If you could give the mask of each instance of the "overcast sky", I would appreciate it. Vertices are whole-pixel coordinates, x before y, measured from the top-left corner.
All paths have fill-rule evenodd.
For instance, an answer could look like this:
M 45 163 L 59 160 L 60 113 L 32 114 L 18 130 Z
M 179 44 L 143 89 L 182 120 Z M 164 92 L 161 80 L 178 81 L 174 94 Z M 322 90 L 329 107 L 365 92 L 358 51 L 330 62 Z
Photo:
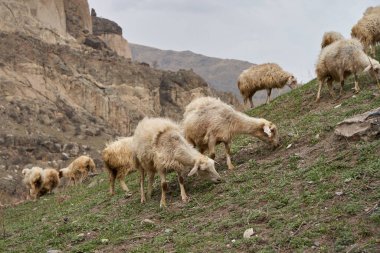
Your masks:
M 255 63 L 275 62 L 279 64 L 286 70 L 295 74 L 299 81 L 305 82 L 314 77 L 314 65 L 319 52 L 321 39 L 324 32 L 332 30 L 342 33 L 345 37 L 349 37 L 351 28 L 360 18 L 367 7 L 380 4 L 379 0 L 239 0 L 233 1 L 219 0 L 94 0 L 89 0 L 90 7 L 95 9 L 98 16 L 110 19 L 118 23 L 123 29 L 123 35 L 129 42 L 164 49 L 169 49 L 179 51 L 190 50 L 194 52 L 214 57 L 245 60 Z

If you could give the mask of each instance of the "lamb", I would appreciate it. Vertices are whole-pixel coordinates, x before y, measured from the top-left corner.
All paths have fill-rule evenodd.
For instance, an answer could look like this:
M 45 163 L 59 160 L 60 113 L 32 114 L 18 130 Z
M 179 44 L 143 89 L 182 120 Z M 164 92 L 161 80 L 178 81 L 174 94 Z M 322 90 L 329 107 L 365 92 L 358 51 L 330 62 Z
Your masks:
M 344 39 L 343 35 L 342 35 L 338 32 L 331 31 L 329 32 L 325 32 L 322 39 L 321 47 L 322 49 L 327 46 L 331 44 L 336 41 Z
M 144 193 L 144 177 L 147 172 L 148 180 L 147 199 L 151 199 L 152 187 L 155 173 L 159 174 L 161 181 L 161 196 L 160 207 L 166 207 L 166 193 L 168 189 L 168 185 L 166 179 L 166 175 L 169 170 L 173 170 L 177 172 L 180 188 L 182 201 L 187 203 L 188 199 L 183 183 L 185 175 L 190 176 L 197 174 L 216 183 L 220 182 L 221 178 L 215 169 L 213 160 L 201 154 L 188 143 L 184 138 L 181 132 L 179 125 L 168 119 L 162 118 L 144 118 L 136 127 L 133 139 L 134 165 L 140 172 L 140 178 L 141 200 L 142 204 L 146 201 Z
M 374 55 L 374 47 L 376 43 L 380 42 L 380 14 L 379 7 L 377 7 L 370 10 L 368 10 L 366 14 L 352 27 L 351 32 L 351 36 L 360 40 L 363 45 L 366 52 L 370 51 Z
M 237 84 L 245 104 L 249 101 L 252 109 L 254 106 L 252 100 L 252 98 L 258 90 L 266 89 L 268 94 L 266 104 L 269 104 L 271 92 L 273 88 L 281 88 L 287 85 L 292 89 L 297 87 L 297 81 L 295 77 L 291 74 L 285 71 L 278 65 L 274 63 L 268 63 L 264 64 L 258 65 L 253 66 L 248 69 L 244 70 L 239 76 Z
M 51 193 L 59 184 L 60 180 L 59 177 L 59 173 L 54 169 L 43 169 L 39 167 L 33 167 L 30 169 L 23 169 L 22 173 L 24 177 L 23 181 L 29 188 L 29 194 L 32 199 L 36 199 L 41 196 L 47 193 Z
M 369 72 L 371 76 L 377 79 L 380 77 L 380 67 L 379 62 L 371 58 L 364 53 L 362 44 L 356 39 L 346 39 L 335 42 L 321 50 L 316 66 L 316 72 L 319 85 L 316 101 L 320 101 L 320 95 L 322 86 L 326 81 L 331 95 L 333 98 L 335 95 L 332 87 L 333 81 L 340 82 L 341 85 L 340 90 L 340 94 L 342 94 L 343 90 L 344 81 L 349 75 L 354 74 L 355 82 L 355 91 L 359 92 L 360 90 L 357 78 L 357 74 L 361 72 Z
M 231 107 L 218 99 L 209 97 L 202 97 L 194 100 L 186 106 L 182 126 L 184 130 L 185 137 L 187 141 L 196 147 L 202 153 L 208 150 L 210 158 L 215 159 L 215 146 L 220 143 L 224 143 L 228 169 L 232 170 L 234 167 L 231 161 L 230 150 L 230 144 L 233 137 L 239 134 L 249 134 L 269 143 L 276 148 L 279 144 L 279 137 L 277 127 L 271 122 L 265 119 L 259 118 L 254 118 L 235 110 Z
M 115 190 L 115 179 L 119 180 L 121 188 L 125 191 L 126 196 L 131 196 L 128 188 L 124 180 L 125 176 L 131 172 L 135 170 L 133 166 L 133 158 L 132 147 L 133 137 L 125 137 L 127 138 L 122 138 L 110 144 L 103 150 L 102 155 L 106 168 L 109 174 L 110 180 L 110 194 L 114 196 Z
M 59 170 L 59 176 L 60 178 L 65 177 L 69 179 L 74 185 L 79 181 L 80 183 L 87 177 L 89 172 L 94 172 L 95 170 L 95 164 L 93 160 L 88 156 L 83 155 L 74 160 L 68 167 Z

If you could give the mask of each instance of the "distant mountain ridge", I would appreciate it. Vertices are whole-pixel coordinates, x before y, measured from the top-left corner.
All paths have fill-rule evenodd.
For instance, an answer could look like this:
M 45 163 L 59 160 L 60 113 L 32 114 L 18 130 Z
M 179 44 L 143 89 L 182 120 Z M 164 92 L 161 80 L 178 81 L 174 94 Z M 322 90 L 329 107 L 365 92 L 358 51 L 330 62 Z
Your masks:
M 138 61 L 149 63 L 152 67 L 167 70 L 176 71 L 180 69 L 193 69 L 195 73 L 199 74 L 201 76 L 214 88 L 218 90 L 231 92 L 240 99 L 240 94 L 236 84 L 237 78 L 241 72 L 255 64 L 245 61 L 230 59 L 223 59 L 212 57 L 210 57 L 188 51 L 183 51 L 163 50 L 151 47 L 130 43 L 132 54 L 132 59 Z

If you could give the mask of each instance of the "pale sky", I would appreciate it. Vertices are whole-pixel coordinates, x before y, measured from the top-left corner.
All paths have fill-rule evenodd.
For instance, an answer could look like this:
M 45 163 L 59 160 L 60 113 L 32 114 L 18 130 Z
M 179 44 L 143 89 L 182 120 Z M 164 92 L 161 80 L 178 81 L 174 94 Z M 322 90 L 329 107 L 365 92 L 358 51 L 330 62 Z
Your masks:
M 189 50 L 207 56 L 243 60 L 258 64 L 268 62 L 274 62 L 279 64 L 286 70 L 293 73 L 299 81 L 305 82 L 314 77 L 314 66 L 319 52 L 322 35 L 326 31 L 338 31 L 346 37 L 350 36 L 351 27 L 359 20 L 367 7 L 379 5 L 380 0 L 320 0 L 316 1 L 308 0 L 239 0 L 233 1 L 219 0 L 89 0 L 90 8 L 94 8 L 99 16 L 115 21 L 123 28 L 123 35 L 129 42 L 154 47 L 161 49 L 181 51 Z

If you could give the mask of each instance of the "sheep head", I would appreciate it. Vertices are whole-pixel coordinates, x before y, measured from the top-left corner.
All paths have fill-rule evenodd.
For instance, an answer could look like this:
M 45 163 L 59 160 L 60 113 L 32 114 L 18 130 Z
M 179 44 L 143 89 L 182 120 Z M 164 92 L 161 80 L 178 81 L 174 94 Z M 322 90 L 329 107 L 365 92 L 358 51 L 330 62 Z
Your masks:
M 265 121 L 261 128 L 256 132 L 255 136 L 256 136 L 263 141 L 264 141 L 270 144 L 275 148 L 279 146 L 279 138 L 278 131 L 276 125 L 271 122 L 265 120 Z
M 215 183 L 219 183 L 222 182 L 221 177 L 217 171 L 216 172 L 214 160 L 211 159 L 203 155 L 201 155 L 195 162 L 194 166 L 189 173 L 188 176 L 191 176 L 195 174 L 199 174 L 200 177 L 208 179 Z
M 297 80 L 293 75 L 291 76 L 287 79 L 286 85 L 287 85 L 292 89 L 297 88 Z
M 369 63 L 369 64 L 364 70 L 364 72 L 367 72 L 374 78 L 378 81 L 380 78 L 380 63 L 375 60 L 368 57 Z
M 22 174 L 24 177 L 29 173 L 30 173 L 31 170 L 27 168 L 26 168 L 22 170 Z

